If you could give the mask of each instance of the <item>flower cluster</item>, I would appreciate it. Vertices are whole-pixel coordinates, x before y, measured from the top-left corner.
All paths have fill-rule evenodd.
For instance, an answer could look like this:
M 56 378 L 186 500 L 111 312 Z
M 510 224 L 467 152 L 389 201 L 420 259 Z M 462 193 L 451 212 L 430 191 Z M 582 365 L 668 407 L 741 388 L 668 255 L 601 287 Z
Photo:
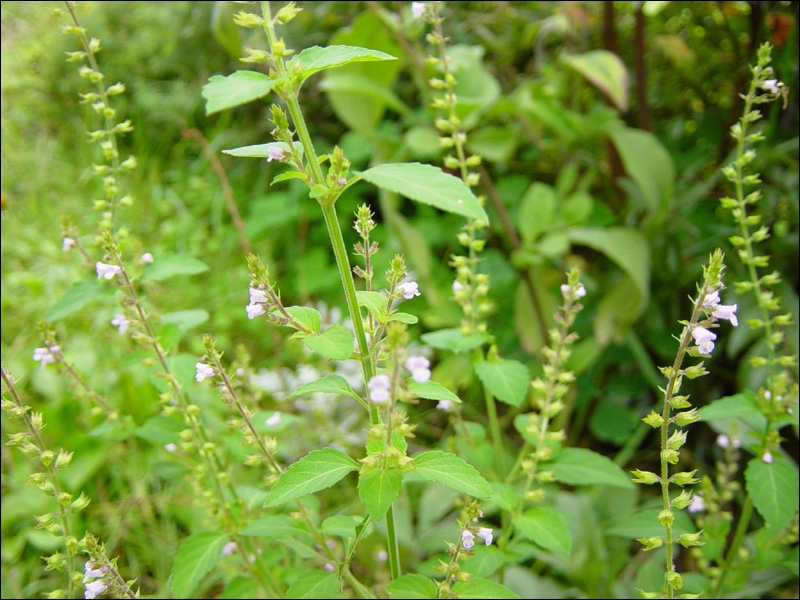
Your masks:
M 268 302 L 268 298 L 264 291 L 254 288 L 249 288 L 250 298 L 250 303 L 246 306 L 246 310 L 249 320 L 261 315 L 266 314 L 266 309 L 264 304 Z
M 562 284 L 560 287 L 563 296 L 574 301 L 586 296 L 586 291 L 583 284 L 578 283 L 576 287 L 574 287 L 569 284 Z
M 96 270 L 98 277 L 98 279 L 102 277 L 108 280 L 112 280 L 115 275 L 121 274 L 122 270 L 119 266 L 115 265 L 106 264 L 99 261 L 96 264 Z
M 96 569 L 94 564 L 86 561 L 85 566 L 84 579 L 83 579 L 85 586 L 85 599 L 94 599 L 98 594 L 102 594 L 106 590 L 107 586 L 102 579 L 108 571 L 108 567 L 101 567 L 100 569 Z M 89 581 L 95 579 L 97 581 Z
M 493 538 L 493 530 L 490 528 L 480 528 L 473 534 L 469 528 L 465 528 L 462 532 L 461 537 L 461 542 L 463 547 L 468 550 L 472 549 L 475 543 L 474 539 L 476 536 L 484 540 L 487 547 L 492 544 Z
M 59 346 L 52 346 L 48 348 L 35 348 L 33 355 L 33 360 L 37 361 L 41 361 L 41 368 L 44 368 L 48 364 L 56 362 L 56 357 L 53 355 L 61 350 Z
M 196 381 L 201 382 L 207 378 L 210 378 L 216 375 L 214 368 L 207 364 L 200 362 L 196 363 Z
M 382 373 L 371 378 L 367 385 L 369 392 L 369 397 L 372 402 L 376 404 L 385 404 L 390 399 L 391 379 L 388 374 Z
M 125 333 L 129 327 L 131 322 L 125 316 L 120 314 L 116 314 L 109 324 L 118 327 L 119 333 L 121 335 Z
M 414 297 L 421 295 L 417 283 L 412 281 L 401 283 L 397 286 L 397 293 L 405 299 L 411 299 Z
M 418 383 L 424 383 L 431 379 L 431 372 L 429 368 L 430 363 L 427 358 L 420 356 L 410 356 L 405 363 L 405 368 L 410 371 L 413 379 Z
M 733 326 L 738 326 L 738 321 L 736 315 L 738 305 L 720 305 L 719 290 L 706 295 L 701 307 L 715 319 L 722 320 L 729 320 Z M 692 336 L 701 354 L 708 355 L 712 352 L 715 346 L 714 341 L 718 337 L 714 333 L 705 327 L 696 324 L 692 329 Z

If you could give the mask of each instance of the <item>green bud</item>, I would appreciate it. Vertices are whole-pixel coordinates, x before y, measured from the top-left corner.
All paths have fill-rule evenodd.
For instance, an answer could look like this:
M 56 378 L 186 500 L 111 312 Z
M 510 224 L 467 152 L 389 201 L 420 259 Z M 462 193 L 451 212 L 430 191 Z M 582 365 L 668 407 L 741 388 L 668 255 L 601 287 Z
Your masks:
M 664 509 L 658 514 L 658 519 L 662 526 L 666 528 L 672 526 L 674 520 L 674 516 L 673 512 L 669 509 Z
M 696 469 L 690 472 L 681 472 L 674 475 L 669 479 L 679 486 L 690 485 L 698 483 L 699 479 L 695 478 L 694 476 L 697 471 Z
M 694 546 L 699 546 L 705 544 L 699 540 L 704 530 L 701 530 L 696 533 L 692 534 L 683 534 L 679 536 L 678 541 L 680 544 L 687 548 Z
M 659 593 L 647 592 L 637 587 L 637 591 L 645 600 L 660 600 L 663 596 Z
M 704 367 L 703 363 L 698 364 L 700 365 L 691 366 L 685 369 L 685 375 L 691 379 L 695 379 L 696 378 L 707 374 L 708 372 Z
M 248 28 L 255 28 L 260 27 L 263 23 L 263 19 L 254 14 L 243 11 L 240 11 L 234 15 L 234 23 L 240 26 Z
M 676 430 L 669 438 L 667 441 L 668 448 L 675 450 L 679 449 L 686 443 L 687 432 L 679 430 Z
M 648 471 L 634 470 L 630 472 L 635 476 L 632 480 L 634 483 L 638 483 L 648 485 L 656 483 L 659 479 L 656 474 Z
M 278 11 L 275 17 L 275 21 L 285 24 L 290 22 L 294 17 L 303 10 L 297 8 L 295 2 L 290 2 Z
M 688 400 L 688 396 L 675 396 L 671 399 L 670 404 L 672 408 L 678 410 L 687 408 L 691 407 L 691 403 Z
M 83 510 L 90 502 L 90 498 L 81 491 L 79 498 L 74 501 L 70 506 L 71 510 L 75 512 L 79 512 Z
M 693 423 L 699 420 L 700 418 L 696 408 L 692 408 L 691 410 L 678 413 L 675 419 L 678 425 L 683 426 Z
M 661 458 L 667 462 L 671 464 L 676 464 L 679 460 L 679 452 L 671 448 L 668 448 L 663 450 L 660 454 Z
M 673 499 L 672 504 L 675 508 L 680 510 L 684 508 L 689 505 L 692 501 L 692 495 L 690 491 L 683 490 L 680 495 Z
M 654 411 L 651 411 L 646 417 L 641 420 L 644 422 L 654 428 L 660 427 L 663 422 L 663 418 L 658 414 Z
M 669 571 L 671 572 L 667 573 L 665 578 L 668 585 L 673 589 L 681 589 L 683 582 L 684 578 L 678 573 L 674 571 Z
M 642 538 L 636 539 L 644 546 L 643 550 L 646 551 L 652 550 L 661 547 L 663 544 L 663 539 L 660 537 L 651 537 L 649 538 Z

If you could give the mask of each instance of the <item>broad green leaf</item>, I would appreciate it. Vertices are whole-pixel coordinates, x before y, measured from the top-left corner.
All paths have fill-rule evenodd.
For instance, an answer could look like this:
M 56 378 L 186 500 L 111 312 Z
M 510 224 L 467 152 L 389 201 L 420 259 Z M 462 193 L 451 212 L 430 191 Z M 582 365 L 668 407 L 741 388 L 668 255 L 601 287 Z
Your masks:
M 336 574 L 317 569 L 303 572 L 291 585 L 286 592 L 288 599 L 323 599 L 344 598 L 340 590 L 340 586 L 338 578 Z
M 444 172 L 439 168 L 418 163 L 388 163 L 357 173 L 361 178 L 379 187 L 384 188 L 425 204 L 473 219 L 488 222 L 488 216 L 470 189 L 458 178 Z
M 401 322 L 407 324 L 413 324 L 417 323 L 419 319 L 415 316 L 408 313 L 400 312 L 392 312 L 385 321 L 396 321 Z
M 187 310 L 168 313 L 162 315 L 161 320 L 163 324 L 174 324 L 178 326 L 181 331 L 185 332 L 192 328 L 205 322 L 209 319 L 209 313 L 205 310 L 197 309 L 195 310 Z
M 328 358 L 336 360 L 343 360 L 349 358 L 353 352 L 354 342 L 354 337 L 352 332 L 345 327 L 338 325 L 332 325 L 321 334 L 304 338 L 304 344 L 311 350 Z
M 416 469 L 416 473 L 425 480 L 437 482 L 477 498 L 491 498 L 491 489 L 486 481 L 477 470 L 456 455 L 440 451 L 427 451 L 414 458 L 411 464 Z
M 362 520 L 362 519 L 356 516 L 340 515 L 335 515 L 325 519 L 318 528 L 321 534 L 336 536 L 345 539 L 355 537 L 356 533 L 355 529 Z
M 798 473 L 796 468 L 784 461 L 776 461 L 768 464 L 758 457 L 750 460 L 745 472 L 747 494 L 751 497 L 756 508 L 771 528 L 775 531 L 780 531 L 789 525 L 798 509 Z
M 359 469 L 359 464 L 341 451 L 330 448 L 313 451 L 293 464 L 281 474 L 278 480 L 272 487 L 264 503 L 264 507 L 273 507 L 332 486 L 350 472 Z
M 175 255 L 166 255 L 160 256 L 152 263 L 146 265 L 142 270 L 142 279 L 153 281 L 162 281 L 177 275 L 191 275 L 207 271 L 210 268 L 203 262 L 190 256 L 181 254 Z
M 253 101 L 267 95 L 275 85 L 279 83 L 281 79 L 270 79 L 267 75 L 254 71 L 242 70 L 227 76 L 215 75 L 210 78 L 208 83 L 202 87 L 202 95 L 206 100 L 206 114 L 208 115 Z
M 269 151 L 271 147 L 276 147 L 288 153 L 289 147 L 287 143 L 283 142 L 270 142 L 272 143 L 250 145 L 231 149 L 222 150 L 222 153 L 237 157 L 269 158 Z M 299 142 L 293 142 L 294 149 L 302 159 L 303 156 L 303 145 Z M 303 177 L 303 175 L 294 172 L 296 176 Z
M 385 590 L 393 600 L 428 600 L 437 598 L 437 587 L 434 582 L 420 574 L 406 574 L 395 579 L 385 586 Z
M 455 328 L 453 329 L 445 329 L 427 333 L 421 336 L 421 340 L 434 348 L 450 350 L 457 353 L 473 349 L 482 345 L 486 342 L 488 338 L 485 333 L 479 333 L 468 335 L 463 334 L 459 329 Z
M 311 75 L 320 71 L 343 66 L 350 63 L 392 60 L 397 60 L 397 58 L 381 51 L 361 47 L 344 45 L 334 45 L 325 47 L 315 46 L 305 49 L 289 61 L 287 68 L 290 73 L 299 66 L 299 71 L 291 76 L 301 83 Z
M 628 102 L 629 85 L 627 69 L 621 59 L 615 54 L 607 50 L 595 50 L 579 55 L 562 55 L 560 60 L 574 69 L 603 92 L 616 108 L 621 112 L 627 112 Z
M 513 519 L 514 527 L 524 536 L 545 549 L 564 554 L 569 553 L 572 545 L 572 538 L 563 513 L 558 512 L 548 507 L 540 506 L 527 510 L 523 515 Z
M 468 558 L 464 563 L 464 570 L 476 577 L 490 577 L 499 569 L 504 565 L 513 561 L 509 555 L 493 546 L 487 547 L 475 540 L 478 545 L 474 551 L 474 555 Z
M 118 289 L 111 285 L 106 285 L 103 281 L 91 279 L 76 284 L 62 296 L 56 302 L 53 306 L 44 313 L 43 318 L 48 321 L 52 322 L 57 321 L 79 310 L 89 303 L 93 301 L 101 298 L 113 296 Z
M 316 334 L 320 333 L 321 316 L 318 310 L 310 307 L 298 306 L 285 307 L 285 310 L 290 316 L 307 329 Z
M 217 42 L 223 47 L 230 57 L 236 60 L 240 58 L 242 54 L 242 48 L 239 27 L 233 22 L 234 10 L 233 4 L 225 1 L 216 1 L 213 8 L 211 22 L 211 30 Z
M 368 441 L 366 445 L 366 448 L 368 455 L 372 455 L 383 454 L 386 443 L 384 437 L 376 440 Z M 407 449 L 407 442 L 405 437 L 392 430 L 392 445 L 403 454 L 405 454 Z
M 306 530 L 299 527 L 296 522 L 285 515 L 267 515 L 256 520 L 245 526 L 239 531 L 240 535 L 270 538 L 282 538 L 292 536 L 311 537 L 311 534 Z
M 419 398 L 441 401 L 442 400 L 449 400 L 461 405 L 461 399 L 454 393 L 439 383 L 432 381 L 421 383 L 411 380 L 408 385 L 408 391 Z
M 609 535 L 630 538 L 650 537 L 664 535 L 664 528 L 657 519 L 660 509 L 647 509 L 634 514 L 624 514 L 619 516 L 619 522 L 610 527 L 606 532 Z M 686 533 L 696 533 L 697 530 L 685 511 L 673 511 L 675 518 L 673 524 L 673 535 L 679 535 Z
M 458 598 L 467 600 L 469 599 L 480 600 L 501 599 L 518 600 L 520 596 L 506 587 L 489 579 L 474 578 L 470 582 L 459 582 L 452 586 L 452 593 Z
M 388 298 L 379 292 L 365 291 L 358 291 L 356 292 L 358 304 L 367 308 L 371 315 L 381 322 L 384 321 L 387 310 Z
M 229 540 L 229 535 L 215 532 L 200 532 L 192 535 L 183 542 L 178 550 L 172 570 L 172 590 L 175 598 L 193 598 L 193 593 L 203 577 L 211 571 L 221 558 L 223 548 Z
M 513 406 L 520 406 L 527 396 L 530 380 L 530 375 L 526 367 L 517 361 L 508 359 L 501 359 L 492 361 L 479 361 L 474 364 L 475 371 L 481 381 L 495 398 Z
M 622 127 L 617 127 L 609 131 L 609 135 L 619 154 L 628 175 L 642 191 L 652 213 L 664 212 L 673 198 L 674 183 L 676 178 L 674 164 L 670 155 L 653 134 L 640 130 Z
M 631 480 L 629 475 L 610 459 L 602 455 L 587 449 L 579 448 L 565 448 L 557 455 L 555 460 L 547 464 L 544 468 L 552 469 L 556 480 L 571 485 L 585 485 L 600 484 L 630 489 L 635 487 Z
M 483 159 L 493 163 L 503 163 L 508 161 L 513 155 L 519 143 L 519 129 L 515 126 L 497 127 L 489 126 L 470 132 L 467 142 L 467 147 L 472 153 L 481 155 Z
M 491 503 L 492 502 L 502 509 L 512 513 L 516 508 L 521 497 L 521 492 L 513 485 L 501 482 L 490 482 L 492 493 Z
M 318 393 L 329 393 L 349 396 L 355 399 L 360 399 L 359 395 L 353 391 L 349 383 L 343 377 L 333 374 L 329 374 L 315 381 L 304 384 L 295 389 L 291 394 L 286 397 L 287 400 L 307 394 Z
M 321 89 L 329 93 L 333 92 L 355 94 L 380 102 L 403 116 L 412 112 L 392 90 L 377 82 L 371 78 L 358 73 L 337 73 L 333 76 L 326 77 L 320 85 Z
M 382 519 L 391 505 L 400 493 L 402 488 L 402 473 L 399 469 L 391 468 L 384 470 L 377 468 L 360 474 L 358 486 L 359 496 L 367 511 L 374 520 L 378 521 Z
M 178 442 L 180 432 L 186 428 L 184 424 L 173 419 L 159 414 L 154 416 L 147 420 L 144 424 L 133 431 L 135 436 L 152 442 L 156 444 L 164 445 Z
M 448 55 L 450 70 L 456 81 L 454 91 L 456 98 L 456 115 L 461 119 L 464 130 L 469 130 L 480 122 L 480 118 L 500 97 L 502 92 L 500 85 L 491 72 L 483 63 L 485 48 L 479 45 L 456 44 L 448 48 Z
M 530 245 L 543 233 L 552 227 L 557 221 L 556 211 L 557 201 L 556 193 L 551 186 L 535 181 L 525 192 L 520 202 L 517 225 L 523 242 Z
M 764 421 L 764 417 L 758 409 L 755 399 L 755 394 L 748 390 L 737 394 L 721 398 L 710 403 L 697 410 L 701 421 L 708 422 L 736 418 L 751 419 L 755 418 Z

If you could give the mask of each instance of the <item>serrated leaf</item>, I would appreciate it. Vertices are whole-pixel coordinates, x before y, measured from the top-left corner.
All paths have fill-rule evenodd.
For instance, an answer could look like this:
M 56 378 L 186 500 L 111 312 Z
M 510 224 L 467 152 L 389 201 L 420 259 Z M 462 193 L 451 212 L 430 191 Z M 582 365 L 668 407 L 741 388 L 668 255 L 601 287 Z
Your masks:
M 556 552 L 564 554 L 569 553 L 572 543 L 571 534 L 562 514 L 548 507 L 540 506 L 528 510 L 524 514 L 513 519 L 513 523 L 518 532 L 541 547 Z
M 292 536 L 307 537 L 311 537 L 311 534 L 306 530 L 298 527 L 297 523 L 285 515 L 267 515 L 256 520 L 245 526 L 239 531 L 240 535 L 270 538 L 283 538 Z
M 415 468 L 418 475 L 428 481 L 435 481 L 476 498 L 491 498 L 491 489 L 489 485 L 476 469 L 454 454 L 438 451 L 427 451 L 414 458 L 411 464 Z
M 211 571 L 221 558 L 223 548 L 229 539 L 229 535 L 216 532 L 200 532 L 192 535 L 183 542 L 178 550 L 172 570 L 172 590 L 175 598 L 191 598 L 195 589 L 205 575 Z
M 548 463 L 544 468 L 552 469 L 556 480 L 571 485 L 584 485 L 601 484 L 628 489 L 632 489 L 635 487 L 628 474 L 610 459 L 602 455 L 587 449 L 579 448 L 566 448 L 560 452 L 552 463 Z
M 222 150 L 222 153 L 237 157 L 269 158 L 270 155 L 269 150 L 273 147 L 278 148 L 286 152 L 290 151 L 287 143 L 283 142 L 271 142 L 271 143 L 251 145 L 229 149 Z M 303 153 L 303 145 L 299 142 L 293 142 L 294 149 L 302 159 Z M 294 172 L 295 176 L 304 177 L 303 173 Z
M 411 199 L 443 210 L 488 223 L 488 216 L 478 200 L 468 187 L 457 177 L 450 175 L 435 167 L 418 163 L 390 163 L 377 166 L 365 171 L 357 173 L 361 178 L 379 187 L 395 192 Z
M 520 596 L 506 587 L 500 584 L 487 579 L 473 578 L 473 580 L 468 582 L 459 582 L 452 586 L 452 593 L 458 598 L 468 600 L 468 599 L 483 600 L 481 599 L 518 600 Z
M 308 349 L 318 353 L 328 358 L 336 360 L 343 360 L 349 358 L 352 354 L 354 346 L 354 337 L 352 332 L 345 327 L 338 325 L 332 325 L 321 334 L 304 338 L 304 343 Z
M 385 586 L 385 590 L 393 600 L 428 600 L 437 598 L 437 588 L 434 582 L 420 574 L 406 574 L 395 579 Z
M 478 545 L 474 550 L 474 555 L 468 558 L 464 562 L 464 570 L 476 577 L 490 577 L 499 569 L 504 565 L 512 561 L 511 557 L 504 552 L 495 547 L 487 547 L 483 545 Z
M 325 519 L 319 527 L 319 532 L 325 535 L 331 535 L 345 539 L 355 537 L 356 533 L 355 529 L 362 520 L 361 518 L 355 516 L 341 515 L 335 515 Z
M 146 265 L 142 270 L 142 279 L 153 281 L 161 281 L 177 275 L 191 275 L 207 271 L 210 268 L 203 262 L 190 256 L 181 254 L 159 256 L 155 262 Z
M 475 371 L 481 381 L 495 398 L 513 406 L 519 406 L 526 399 L 530 383 L 530 375 L 526 367 L 517 361 L 505 359 L 490 361 L 479 361 L 474 364 Z
M 321 599 L 343 598 L 340 589 L 339 581 L 336 574 L 316 569 L 304 572 L 296 579 L 288 589 L 286 593 L 288 599 Z
M 701 421 L 707 422 L 734 418 L 753 419 L 760 419 L 764 423 L 764 418 L 757 406 L 755 399 L 755 394 L 748 390 L 737 394 L 720 398 L 698 409 L 698 413 Z
M 285 311 L 294 319 L 301 324 L 301 325 L 315 334 L 319 334 L 321 323 L 321 316 L 318 310 L 310 307 L 298 306 L 285 307 Z
M 657 519 L 660 509 L 649 509 L 633 514 L 620 515 L 620 521 L 605 531 L 609 535 L 631 538 L 660 536 L 664 534 L 664 529 Z M 680 535 L 686 533 L 692 534 L 698 532 L 685 511 L 673 511 L 675 518 L 673 524 L 673 535 Z
M 272 487 L 264 503 L 264 507 L 273 507 L 332 486 L 350 472 L 359 469 L 359 464 L 341 451 L 330 448 L 313 451 L 293 464 L 281 474 L 278 480 Z
M 757 457 L 750 460 L 745 471 L 746 487 L 748 495 L 752 498 L 755 507 L 772 529 L 777 532 L 782 530 L 789 525 L 798 509 L 798 472 L 793 466 L 783 461 L 768 463 Z
M 282 80 L 278 79 L 272 79 L 261 73 L 254 71 L 242 70 L 227 76 L 216 75 L 211 77 L 202 89 L 202 95 L 206 100 L 206 114 L 208 115 L 237 106 L 264 97 Z
M 491 501 L 502 509 L 512 513 L 516 508 L 522 495 L 513 485 L 500 482 L 491 482 L 492 496 Z
M 628 107 L 628 74 L 625 65 L 617 55 L 607 50 L 594 50 L 578 55 L 562 55 L 561 60 L 582 75 L 604 93 L 620 112 L 626 112 Z
M 413 380 L 408 383 L 408 391 L 419 398 L 441 401 L 442 400 L 448 400 L 460 404 L 462 403 L 461 399 L 454 393 L 439 383 L 430 380 L 423 383 L 419 383 Z
M 301 69 L 292 77 L 301 83 L 310 76 L 320 71 L 343 66 L 350 63 L 372 61 L 398 60 L 397 58 L 386 53 L 362 47 L 343 45 L 334 45 L 325 47 L 315 46 L 306 49 L 290 60 L 287 66 L 290 73 L 299 64 Z
M 106 285 L 100 280 L 91 279 L 76 284 L 55 302 L 55 304 L 44 313 L 43 318 L 48 321 L 53 322 L 57 321 L 79 310 L 89 303 L 93 301 L 101 298 L 113 296 L 118 289 L 110 285 Z
M 304 384 L 295 389 L 291 394 L 286 397 L 286 401 L 299 396 L 315 393 L 329 393 L 349 396 L 355 399 L 360 399 L 360 396 L 353 390 L 348 382 L 343 377 L 333 374 L 329 374 L 315 381 Z
M 381 322 L 384 322 L 387 310 L 388 300 L 386 296 L 378 292 L 366 291 L 357 291 L 356 293 L 359 306 L 364 306 L 368 310 L 370 314 Z
M 358 488 L 360 498 L 370 516 L 376 521 L 381 520 L 402 489 L 402 473 L 399 469 L 391 468 L 384 470 L 377 468 L 360 474 Z
M 485 333 L 479 333 L 468 335 L 463 334 L 459 329 L 456 328 L 452 329 L 444 329 L 424 334 L 421 336 L 421 340 L 434 348 L 450 350 L 457 353 L 473 349 L 484 344 L 488 339 Z

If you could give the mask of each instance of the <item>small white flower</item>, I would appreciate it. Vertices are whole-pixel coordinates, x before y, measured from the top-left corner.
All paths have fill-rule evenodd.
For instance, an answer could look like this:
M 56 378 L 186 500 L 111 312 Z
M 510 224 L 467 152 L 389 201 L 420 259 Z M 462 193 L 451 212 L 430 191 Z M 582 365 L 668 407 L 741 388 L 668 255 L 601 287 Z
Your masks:
M 485 540 L 486 546 L 492 545 L 493 537 L 493 530 L 490 528 L 480 528 L 477 533 L 477 536 Z
M 41 361 L 41 368 L 43 368 L 48 364 L 54 363 L 56 360 L 49 348 L 35 348 L 32 359 L 36 361 Z
M 325 571 L 332 573 L 336 571 L 336 566 L 331 562 L 327 562 L 324 566 Z
M 573 291 L 571 286 L 568 284 L 562 284 L 560 287 L 562 294 L 565 298 L 571 296 L 571 300 L 578 300 L 586 295 L 586 291 L 583 284 L 578 284 L 578 287 Z
M 225 544 L 221 552 L 221 556 L 227 556 L 233 554 L 237 551 L 237 545 L 234 541 L 230 541 Z
M 401 295 L 404 299 L 411 299 L 416 296 L 420 296 L 421 294 L 418 288 L 418 284 L 414 281 L 401 283 L 397 286 L 397 293 Z
M 215 373 L 214 369 L 209 365 L 205 364 L 199 361 L 196 365 L 196 381 L 201 382 L 207 378 L 214 377 Z
M 452 288 L 453 292 L 457 293 L 461 291 L 464 287 L 462 283 L 457 280 L 455 280 L 452 285 Z
M 249 319 L 253 319 L 258 316 L 266 314 L 266 310 L 263 305 L 259 304 L 250 304 L 246 306 L 246 311 Z
M 120 267 L 116 265 L 111 265 L 103 263 L 98 261 L 96 264 L 96 270 L 98 277 L 98 279 L 102 277 L 108 280 L 110 280 L 116 275 L 120 274 L 122 271 Z
M 104 577 L 104 571 L 100 569 L 94 569 L 95 565 L 93 563 L 86 561 L 84 568 L 84 583 L 90 579 Z
M 429 368 L 429 363 L 428 359 L 422 356 L 412 356 L 407 359 L 405 363 L 405 368 L 410 371 L 414 380 L 418 383 L 424 383 L 430 380 L 431 374 Z
M 91 600 L 95 598 L 99 594 L 103 593 L 106 589 L 106 584 L 102 581 L 94 581 L 85 585 L 85 599 Z
M 712 294 L 707 294 L 705 298 L 703 303 L 703 307 L 716 307 L 720 302 L 719 292 L 715 290 Z
M 386 373 L 373 376 L 367 384 L 368 389 L 370 390 L 369 395 L 371 402 L 378 404 L 385 404 L 390 398 L 391 379 Z
M 461 537 L 461 541 L 464 548 L 468 550 L 474 547 L 474 535 L 468 530 L 466 529 L 462 531 Z
M 130 322 L 124 315 L 118 314 L 110 321 L 111 325 L 118 327 L 120 335 L 124 334 L 127 329 L 129 328 Z
M 741 447 L 741 441 L 735 437 L 732 441 L 726 435 L 722 434 L 717 437 L 716 444 L 722 448 L 727 448 L 732 447 L 737 448 Z
M 772 452 L 766 451 L 762 457 L 762 460 L 766 463 L 771 464 L 773 461 L 773 457 L 771 453 Z
M 271 145 L 268 150 L 268 155 L 267 162 L 270 162 L 274 160 L 278 161 L 282 161 L 289 156 L 289 152 L 280 147 L 275 145 Z
M 376 553 L 376 559 L 380 562 L 386 562 L 388 558 L 388 554 L 385 550 L 381 550 Z
M 154 258 L 152 254 L 149 252 L 145 252 L 140 258 L 141 262 L 148 264 L 154 262 Z
M 451 412 L 454 408 L 454 402 L 448 399 L 444 399 L 439 401 L 436 408 L 445 412 Z
M 778 79 L 771 79 L 763 82 L 760 87 L 764 90 L 771 93 L 775 93 L 775 94 L 779 93 L 780 89 L 783 85 Z
M 344 177 L 342 177 L 337 180 L 337 184 L 341 186 L 343 186 L 347 184 L 347 179 Z
M 268 297 L 264 291 L 256 288 L 249 288 L 250 300 L 250 304 L 263 303 L 268 302 Z
M 266 425 L 271 426 L 276 426 L 280 424 L 281 422 L 281 413 L 276 411 L 272 416 L 266 419 Z
M 415 19 L 419 19 L 423 15 L 427 8 L 426 4 L 422 2 L 412 2 L 411 9 L 412 15 Z
M 737 309 L 738 305 L 723 305 L 719 304 L 714 310 L 712 314 L 718 319 L 725 320 L 729 320 L 733 326 L 738 326 L 738 321 L 735 313 Z
M 704 502 L 702 497 L 698 494 L 693 496 L 691 502 L 688 507 L 688 511 L 693 513 L 695 512 L 699 512 L 704 510 Z
M 703 327 L 695 326 L 692 331 L 692 335 L 701 353 L 706 355 L 711 354 L 714 348 L 714 344 L 713 340 L 718 336 L 709 330 Z
M 176 444 L 172 443 L 167 443 L 169 444 L 164 445 L 164 449 L 169 452 L 174 452 L 178 449 L 177 448 Z
M 62 250 L 66 252 L 67 251 L 76 246 L 76 241 L 73 239 L 68 237 L 64 237 L 66 238 L 63 238 Z

